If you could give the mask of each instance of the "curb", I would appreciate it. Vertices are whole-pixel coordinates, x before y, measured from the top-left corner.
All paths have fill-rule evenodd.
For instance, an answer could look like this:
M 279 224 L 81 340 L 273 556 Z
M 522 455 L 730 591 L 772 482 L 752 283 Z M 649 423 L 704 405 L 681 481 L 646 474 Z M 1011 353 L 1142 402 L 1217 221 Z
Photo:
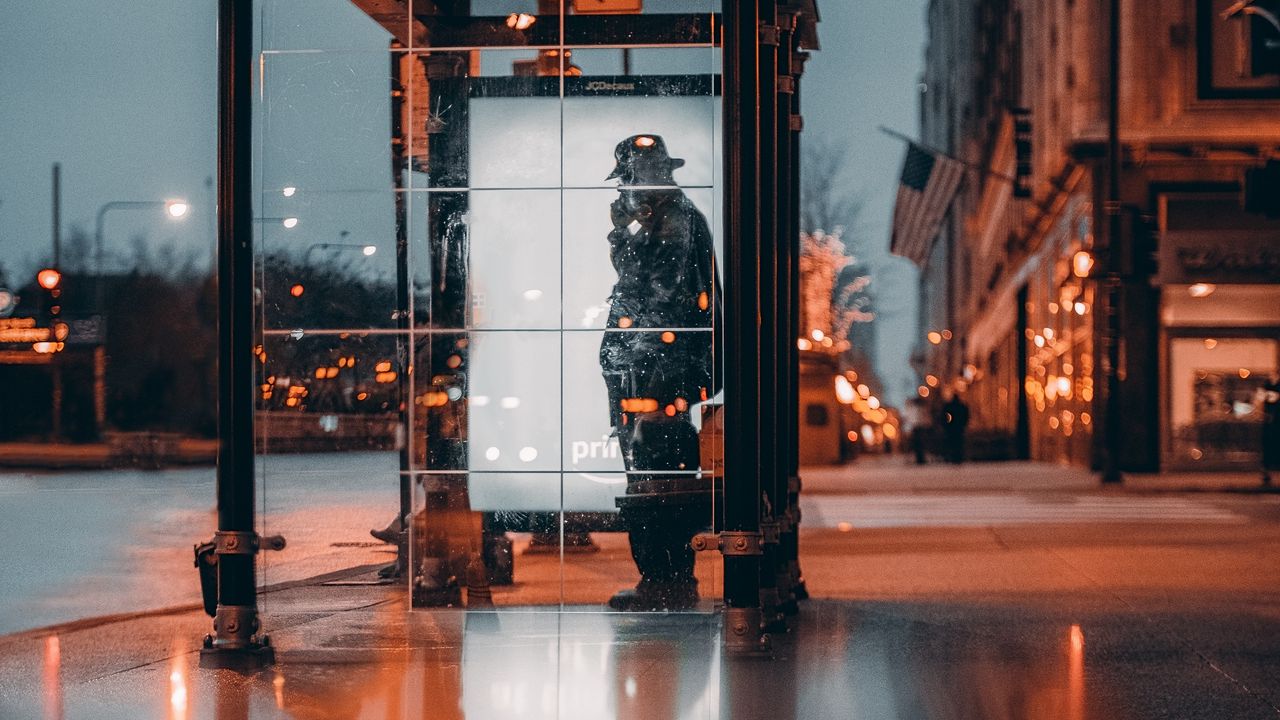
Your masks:
M 0 636 L 0 645 L 39 639 L 47 636 L 68 634 L 113 624 L 153 617 L 163 617 L 197 611 L 203 611 L 203 602 L 197 602 L 137 612 L 112 614 L 79 619 L 40 627 Z M 297 580 L 283 582 L 258 588 L 258 595 L 267 594 L 313 585 L 319 585 L 337 580 L 341 580 L 375 571 L 385 566 L 385 562 L 354 567 Z

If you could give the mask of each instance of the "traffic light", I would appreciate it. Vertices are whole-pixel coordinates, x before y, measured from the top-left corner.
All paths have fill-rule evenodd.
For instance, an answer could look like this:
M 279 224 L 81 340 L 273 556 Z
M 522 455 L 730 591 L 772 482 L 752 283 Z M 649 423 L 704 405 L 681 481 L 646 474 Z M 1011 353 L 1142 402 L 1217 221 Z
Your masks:
M 44 268 L 37 273 L 37 283 L 47 294 L 47 307 L 51 323 L 58 318 L 61 312 L 61 301 L 62 291 L 61 287 L 62 277 L 61 272 L 53 268 Z
M 1032 198 L 1031 178 L 1032 170 L 1032 135 L 1031 110 L 1026 108 L 1014 108 L 1012 112 L 1014 124 L 1014 136 L 1016 165 L 1013 195 L 1017 198 Z

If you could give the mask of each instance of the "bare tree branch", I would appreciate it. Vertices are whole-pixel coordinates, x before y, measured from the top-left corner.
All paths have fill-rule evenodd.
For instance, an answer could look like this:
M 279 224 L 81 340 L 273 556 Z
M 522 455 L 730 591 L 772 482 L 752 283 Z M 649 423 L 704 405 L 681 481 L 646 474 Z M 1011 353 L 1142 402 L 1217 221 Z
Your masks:
M 865 197 L 861 190 L 853 187 L 849 179 L 843 176 L 850 166 L 848 146 L 828 136 L 806 136 L 802 148 L 801 213 L 801 230 L 808 233 L 823 232 L 838 234 L 855 225 L 865 205 Z

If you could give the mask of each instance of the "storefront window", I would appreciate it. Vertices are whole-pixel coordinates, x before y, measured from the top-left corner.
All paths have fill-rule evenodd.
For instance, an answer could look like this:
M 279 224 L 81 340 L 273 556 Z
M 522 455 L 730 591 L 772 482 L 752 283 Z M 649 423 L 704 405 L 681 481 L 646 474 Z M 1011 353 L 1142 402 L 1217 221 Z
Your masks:
M 1026 339 L 1028 356 L 1025 386 L 1029 407 L 1032 456 L 1037 459 L 1087 466 L 1091 460 L 1095 387 L 1094 307 L 1097 292 L 1096 284 L 1074 276 L 1069 260 L 1080 247 L 1076 241 L 1088 238 L 1087 210 L 1079 210 L 1074 221 L 1060 225 L 1063 234 L 1058 237 L 1062 249 L 1044 270 L 1030 282 L 1028 290 Z
M 1204 283 L 1166 285 L 1163 290 L 1161 320 L 1168 338 L 1167 353 L 1165 464 L 1170 467 L 1209 469 L 1256 469 L 1261 463 L 1263 410 L 1260 389 L 1277 369 L 1280 351 L 1280 290 L 1275 285 Z
M 1233 466 L 1256 468 L 1261 463 L 1263 408 L 1263 387 L 1277 368 L 1277 360 L 1280 356 L 1280 341 L 1259 338 L 1175 337 L 1170 344 L 1170 377 L 1169 386 L 1172 462 L 1212 467 Z

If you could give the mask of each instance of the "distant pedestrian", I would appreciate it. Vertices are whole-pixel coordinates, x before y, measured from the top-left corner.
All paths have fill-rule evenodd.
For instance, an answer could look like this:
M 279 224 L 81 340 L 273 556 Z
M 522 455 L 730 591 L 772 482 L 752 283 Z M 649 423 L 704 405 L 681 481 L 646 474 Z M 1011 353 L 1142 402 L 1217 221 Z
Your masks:
M 907 401 L 905 418 L 909 433 L 909 444 L 914 456 L 916 464 L 921 465 L 927 464 L 927 446 L 931 428 L 930 415 L 926 402 L 923 398 L 915 397 Z
M 944 436 L 946 458 L 949 463 L 960 464 L 965 460 L 965 433 L 969 418 L 969 408 L 953 393 L 948 391 L 941 411 L 940 422 Z
M 1271 472 L 1280 470 L 1280 374 L 1273 374 L 1261 388 L 1264 420 L 1262 431 L 1262 481 L 1264 485 L 1271 485 Z

